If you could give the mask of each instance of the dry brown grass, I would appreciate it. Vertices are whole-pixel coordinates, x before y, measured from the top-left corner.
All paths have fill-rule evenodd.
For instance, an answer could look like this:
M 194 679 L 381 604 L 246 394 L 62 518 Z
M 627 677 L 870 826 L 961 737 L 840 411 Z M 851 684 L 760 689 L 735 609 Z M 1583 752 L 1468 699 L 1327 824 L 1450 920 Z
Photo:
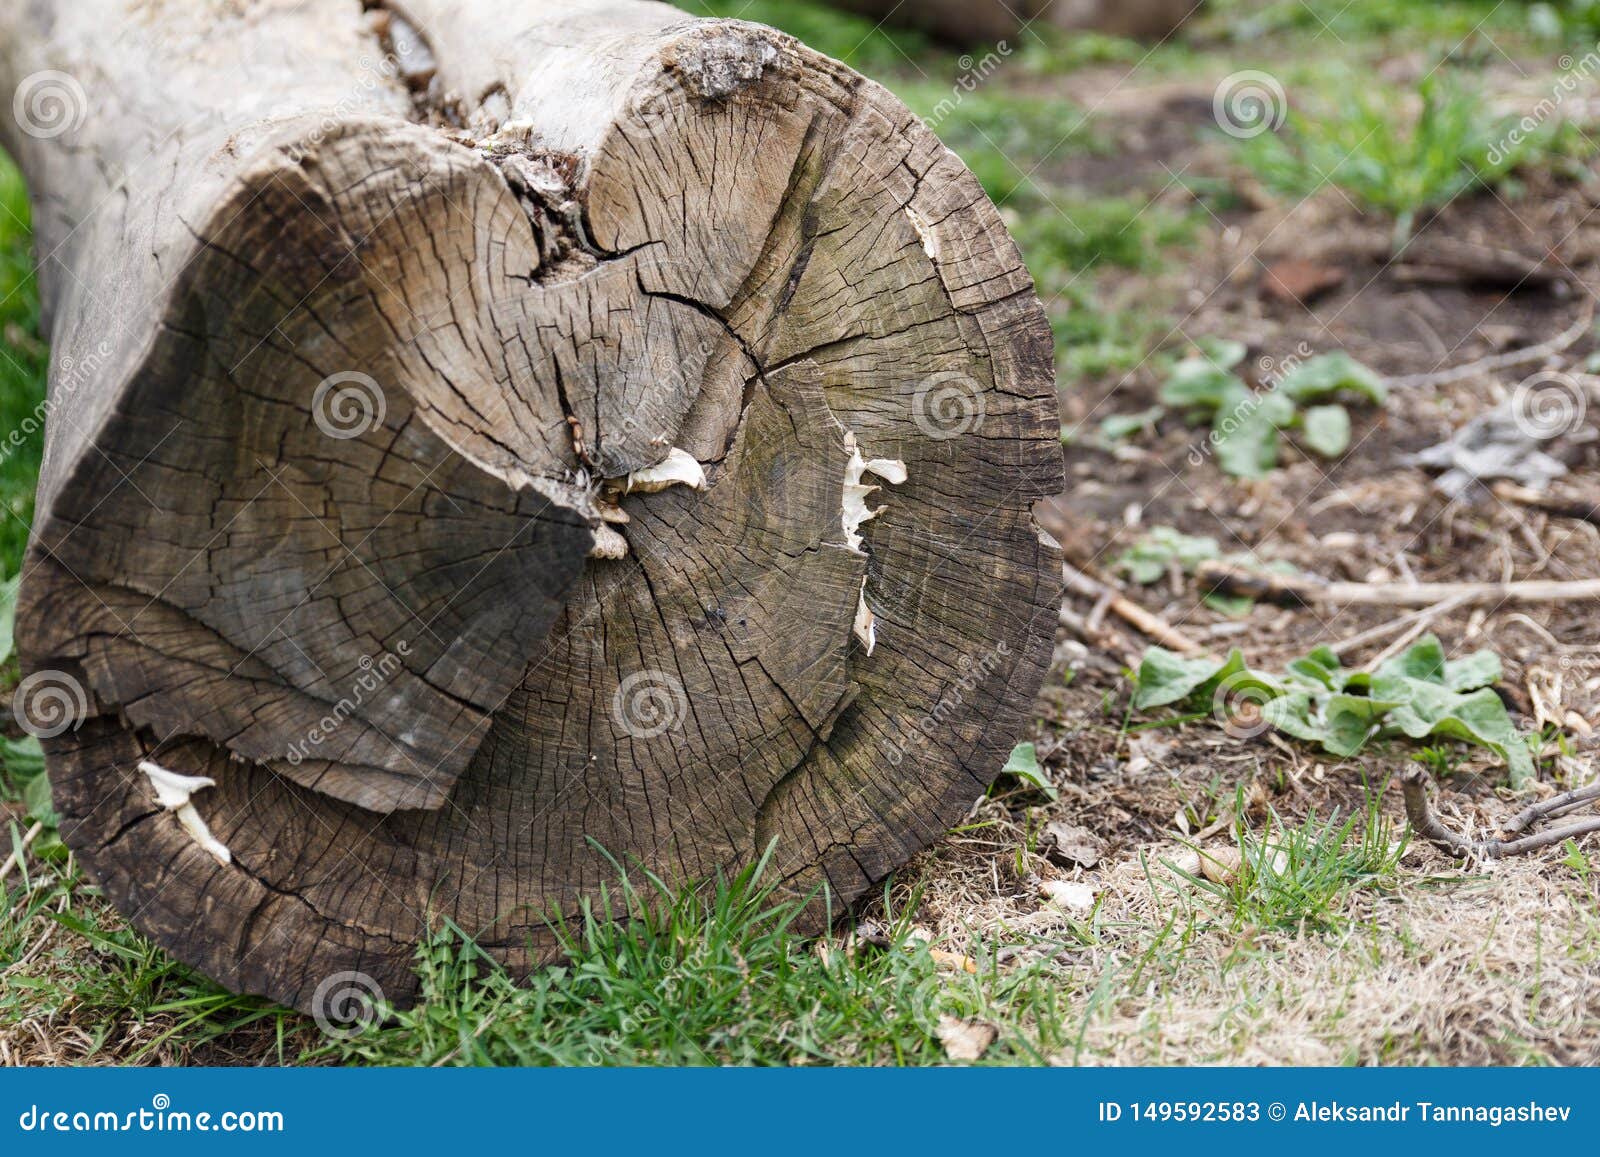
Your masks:
M 1024 826 L 996 802 L 979 808 L 984 838 L 957 839 L 923 858 L 903 886 L 921 893 L 920 920 L 954 951 L 1020 957 L 1042 952 L 1054 955 L 1081 1041 L 1055 1060 L 1091 1064 L 1579 1064 L 1600 1062 L 1600 871 L 1586 879 L 1554 854 L 1463 870 L 1430 847 L 1409 847 L 1395 872 L 1375 888 L 1353 887 L 1341 898 L 1328 929 L 1286 930 L 1237 925 L 1227 899 L 1192 881 L 1193 843 L 1183 838 L 1130 840 L 1093 869 L 1064 869 L 1025 849 Z M 1091 917 L 1076 919 L 1041 899 L 1037 885 L 1042 878 L 1078 879 L 1093 887 L 1099 902 Z M 1089 822 L 1118 810 L 1114 793 L 1089 790 L 1063 805 L 1037 810 Z

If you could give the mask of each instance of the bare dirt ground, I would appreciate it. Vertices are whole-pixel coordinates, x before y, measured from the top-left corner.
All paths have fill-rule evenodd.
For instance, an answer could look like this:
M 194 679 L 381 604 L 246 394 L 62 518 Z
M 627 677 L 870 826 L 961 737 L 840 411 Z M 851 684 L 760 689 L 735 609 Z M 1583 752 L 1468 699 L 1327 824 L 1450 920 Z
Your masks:
M 1000 943 L 1002 955 L 1052 951 L 1065 928 L 1082 941 L 1056 958 L 1089 996 L 1071 1003 L 1081 1042 L 1063 1061 L 1123 1063 L 1594 1063 L 1600 1060 L 1600 875 L 1589 870 L 1600 841 L 1508 862 L 1464 864 L 1414 839 L 1391 875 L 1344 889 L 1323 926 L 1269 926 L 1191 879 L 1195 848 L 1232 847 L 1239 830 L 1266 840 L 1313 817 L 1360 815 L 1373 792 L 1393 842 L 1405 831 L 1399 789 L 1385 787 L 1416 751 L 1396 746 L 1340 762 L 1272 733 L 1235 739 L 1207 719 L 1182 727 L 1124 731 L 1128 666 L 1151 640 L 1089 599 L 1069 595 L 1054 667 L 1039 704 L 1038 749 L 1061 793 L 1053 804 L 1027 790 L 981 803 L 968 830 L 922 859 L 908 888 L 921 889 L 924 923 L 971 952 Z M 1150 436 L 1110 449 L 1086 436 L 1068 438 L 1069 492 L 1040 513 L 1074 565 L 1113 583 L 1112 562 L 1152 526 L 1168 526 L 1326 578 L 1384 583 L 1591 578 L 1600 574 L 1600 533 L 1591 517 L 1563 517 L 1502 499 L 1485 488 L 1447 499 L 1410 457 L 1504 400 L 1532 373 L 1559 370 L 1593 403 L 1594 293 L 1600 286 L 1600 187 L 1542 177 L 1513 203 L 1493 192 L 1470 194 L 1422 221 L 1408 258 L 1391 261 L 1388 233 L 1334 188 L 1295 204 L 1256 192 L 1200 127 L 1212 118 L 1209 83 L 1126 85 L 1117 69 L 1072 78 L 1071 95 L 1102 113 L 1099 129 L 1122 144 L 1115 157 L 1068 158 L 1057 175 L 1085 187 L 1185 201 L 1178 176 L 1227 178 L 1246 191 L 1242 203 L 1216 214 L 1193 256 L 1154 278 L 1126 271 L 1102 278 L 1100 294 L 1172 315 L 1169 346 L 1211 335 L 1247 343 L 1243 372 L 1261 381 L 1284 359 L 1341 348 L 1388 378 L 1393 388 L 1383 410 L 1357 410 L 1351 452 L 1333 464 L 1295 452 L 1265 481 L 1232 480 L 1195 449 L 1202 433 L 1167 414 Z M 1426 623 L 1452 655 L 1489 647 L 1505 660 L 1502 696 L 1518 721 L 1561 720 L 1566 739 L 1548 747 L 1536 797 L 1594 780 L 1600 622 L 1592 602 L 1531 606 L 1490 603 L 1441 612 Z M 1257 608 L 1234 620 L 1204 607 L 1191 577 L 1123 592 L 1207 649 L 1242 648 L 1253 665 L 1276 669 L 1315 646 L 1348 640 L 1397 620 L 1405 608 Z M 1489 835 L 1519 808 L 1494 760 L 1466 757 L 1439 786 L 1441 815 L 1458 830 Z M 1084 436 L 1106 415 L 1153 405 L 1160 377 L 1149 363 L 1063 392 L 1064 424 Z M 1547 448 L 1571 470 L 1549 493 L 1583 504 L 1600 492 L 1600 448 L 1592 417 L 1581 416 Z M 1306 304 L 1268 293 L 1269 270 L 1303 261 L 1338 283 Z M 1424 256 L 1462 244 L 1504 252 L 1506 269 L 1423 269 Z M 1047 824 L 1082 825 L 1099 845 L 1093 865 L 1049 853 Z M 1061 879 L 1085 883 L 1096 898 L 1092 916 L 1070 915 L 1041 891 Z M 1418 630 L 1392 631 L 1343 655 L 1348 665 L 1367 664 Z

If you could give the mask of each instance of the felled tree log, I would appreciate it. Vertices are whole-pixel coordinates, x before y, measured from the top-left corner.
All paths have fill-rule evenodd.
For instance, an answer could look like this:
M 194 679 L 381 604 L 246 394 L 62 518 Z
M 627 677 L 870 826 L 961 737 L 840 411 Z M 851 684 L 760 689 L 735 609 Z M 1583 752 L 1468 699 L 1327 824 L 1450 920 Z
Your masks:
M 976 45 L 1024 35 L 1026 27 L 1035 25 L 1157 41 L 1170 35 L 1201 8 L 1203 0 L 834 0 L 841 7 L 902 26 L 921 29 L 944 40 L 963 45 Z
M 1062 486 L 1049 331 L 1015 247 L 971 174 L 886 91 L 770 29 L 621 0 L 419 0 L 366 10 L 354 0 L 165 5 L 138 0 L 61 0 L 0 8 L 0 79 L 20 114 L 5 135 L 33 190 L 44 302 L 54 349 L 45 462 L 18 617 L 22 716 L 43 739 L 64 836 L 113 901 L 160 944 L 230 986 L 314 1009 L 340 972 L 405 1001 L 416 942 L 448 917 L 516 971 L 552 956 L 551 916 L 573 914 L 629 861 L 685 882 L 748 863 L 772 846 L 771 878 L 837 909 L 935 838 L 993 778 L 1026 720 L 1046 663 L 1060 586 L 1059 551 L 1033 524 L 1031 504 Z

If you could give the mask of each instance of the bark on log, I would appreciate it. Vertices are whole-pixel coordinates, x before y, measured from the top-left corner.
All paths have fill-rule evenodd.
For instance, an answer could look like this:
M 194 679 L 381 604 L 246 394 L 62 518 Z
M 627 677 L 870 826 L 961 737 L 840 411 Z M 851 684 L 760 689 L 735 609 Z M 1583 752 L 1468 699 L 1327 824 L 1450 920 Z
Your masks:
M 18 615 L 23 715 L 43 737 L 64 836 L 113 901 L 164 947 L 230 986 L 310 1009 L 325 977 L 357 970 L 399 1002 L 411 995 L 413 945 L 437 919 L 451 918 L 518 972 L 551 956 L 550 914 L 571 914 L 615 873 L 603 851 L 684 881 L 749 862 L 772 843 L 784 886 L 847 903 L 938 835 L 994 777 L 1027 718 L 1048 657 L 1060 587 L 1060 552 L 1032 521 L 1032 503 L 1062 486 L 1049 330 L 1014 246 L 971 174 L 886 91 L 772 30 L 629 0 L 408 0 L 365 11 L 357 0 L 42 0 L 0 7 L 0 85 L 17 96 L 4 141 L 29 177 L 54 363 L 36 521 Z
M 888 22 L 923 30 L 943 40 L 962 45 L 976 45 L 1008 39 L 1015 40 L 1030 26 L 1050 26 L 1071 31 L 1091 31 L 1116 36 L 1158 41 L 1171 35 L 1202 6 L 1203 0 L 834 0 L 839 6 Z

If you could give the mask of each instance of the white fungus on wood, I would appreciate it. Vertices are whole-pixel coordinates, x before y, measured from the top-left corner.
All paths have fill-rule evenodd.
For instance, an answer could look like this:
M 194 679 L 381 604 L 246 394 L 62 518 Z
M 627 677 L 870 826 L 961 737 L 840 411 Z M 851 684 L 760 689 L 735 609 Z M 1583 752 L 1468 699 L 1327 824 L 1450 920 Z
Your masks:
M 608 523 L 604 522 L 594 529 L 594 542 L 589 552 L 589 557 L 598 559 L 617 560 L 627 557 L 629 547 L 626 538 Z
M 858 530 L 861 524 L 877 516 L 885 507 L 869 508 L 866 503 L 867 496 L 880 488 L 875 485 L 863 485 L 863 475 L 871 474 L 891 484 L 902 484 L 908 476 L 904 461 L 884 459 L 865 460 L 853 432 L 845 431 L 844 444 L 849 454 L 843 482 L 842 523 L 847 543 L 853 550 L 860 550 L 864 541 Z M 875 619 L 865 600 L 865 579 L 863 580 L 853 631 L 870 656 L 875 646 Z
M 158 803 L 166 810 L 175 814 L 185 831 L 221 865 L 231 864 L 231 851 L 213 836 L 208 826 L 191 801 L 192 794 L 202 789 L 215 786 L 215 781 L 208 777 L 188 776 L 168 770 L 149 760 L 138 763 L 138 769 L 146 775 L 155 791 Z
M 696 490 L 705 489 L 706 479 L 703 467 L 694 457 L 684 450 L 674 447 L 661 462 L 634 471 L 627 475 L 623 489 L 624 493 L 655 493 L 677 484 L 682 484 Z

